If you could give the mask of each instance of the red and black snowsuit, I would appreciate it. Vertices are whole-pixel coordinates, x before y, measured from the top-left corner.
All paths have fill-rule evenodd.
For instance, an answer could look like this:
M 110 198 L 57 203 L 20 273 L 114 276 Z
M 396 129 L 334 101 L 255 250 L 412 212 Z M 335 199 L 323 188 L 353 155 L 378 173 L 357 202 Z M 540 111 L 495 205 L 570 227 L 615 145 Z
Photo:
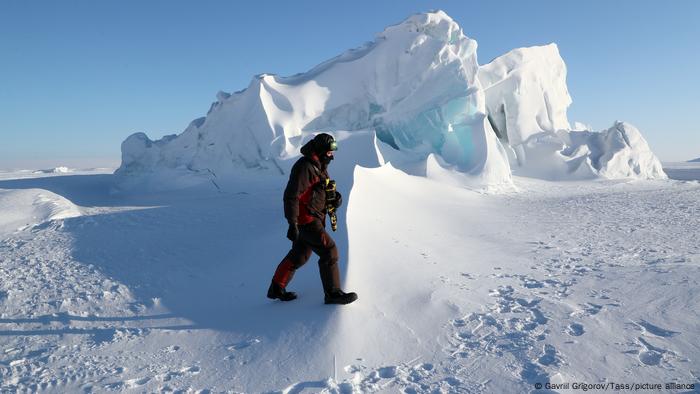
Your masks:
M 294 223 L 298 224 L 299 234 L 297 240 L 293 242 L 292 248 L 278 266 L 272 281 L 282 288 L 286 288 L 295 271 L 306 263 L 310 257 L 312 251 L 319 256 L 319 271 L 324 290 L 327 294 L 333 289 L 340 289 L 338 262 L 338 251 L 334 241 L 325 230 L 326 202 L 325 182 L 329 177 L 327 170 L 327 165 L 320 161 L 317 153 L 313 151 L 313 146 L 310 141 L 301 148 L 302 157 L 293 165 L 288 183 L 284 192 L 284 213 L 287 220 L 290 224 Z

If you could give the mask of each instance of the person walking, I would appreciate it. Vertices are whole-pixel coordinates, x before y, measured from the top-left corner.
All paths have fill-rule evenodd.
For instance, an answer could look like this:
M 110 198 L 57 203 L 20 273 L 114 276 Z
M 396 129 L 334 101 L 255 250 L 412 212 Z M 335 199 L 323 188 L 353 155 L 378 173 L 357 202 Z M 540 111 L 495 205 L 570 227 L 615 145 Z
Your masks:
M 338 264 L 338 250 L 334 241 L 325 229 L 325 218 L 329 207 L 337 209 L 342 203 L 342 195 L 334 190 L 327 191 L 326 186 L 330 181 L 327 169 L 334 157 L 334 153 L 339 147 L 331 134 L 320 133 L 301 148 L 302 157 L 293 165 L 284 194 L 284 213 L 289 225 L 286 237 L 292 241 L 292 248 L 277 267 L 267 293 L 267 298 L 288 301 L 298 298 L 296 293 L 285 290 L 296 270 L 305 264 L 313 252 L 319 256 L 319 272 L 325 295 L 324 300 L 326 304 L 348 304 L 357 300 L 358 296 L 353 292 L 345 293 L 340 288 L 340 278 Z

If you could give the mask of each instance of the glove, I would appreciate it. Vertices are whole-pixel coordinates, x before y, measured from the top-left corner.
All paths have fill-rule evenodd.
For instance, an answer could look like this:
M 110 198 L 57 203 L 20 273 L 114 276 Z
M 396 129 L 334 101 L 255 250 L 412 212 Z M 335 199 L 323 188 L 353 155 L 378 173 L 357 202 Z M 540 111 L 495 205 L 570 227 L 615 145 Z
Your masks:
M 338 192 L 336 190 L 335 195 L 335 199 L 333 205 L 335 209 L 339 208 L 342 204 L 342 195 Z
M 287 233 L 287 237 L 290 241 L 294 242 L 298 240 L 299 235 L 299 231 L 298 227 L 296 223 L 289 223 L 289 228 Z

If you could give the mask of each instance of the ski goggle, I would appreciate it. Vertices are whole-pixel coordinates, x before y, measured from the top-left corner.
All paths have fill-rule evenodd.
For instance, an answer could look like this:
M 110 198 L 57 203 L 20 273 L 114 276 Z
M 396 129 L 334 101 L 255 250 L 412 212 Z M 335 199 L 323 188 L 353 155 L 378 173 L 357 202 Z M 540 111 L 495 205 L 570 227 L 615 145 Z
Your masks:
M 331 141 L 329 145 L 329 150 L 332 151 L 337 151 L 338 149 L 338 145 L 336 141 L 334 140 L 335 141 Z

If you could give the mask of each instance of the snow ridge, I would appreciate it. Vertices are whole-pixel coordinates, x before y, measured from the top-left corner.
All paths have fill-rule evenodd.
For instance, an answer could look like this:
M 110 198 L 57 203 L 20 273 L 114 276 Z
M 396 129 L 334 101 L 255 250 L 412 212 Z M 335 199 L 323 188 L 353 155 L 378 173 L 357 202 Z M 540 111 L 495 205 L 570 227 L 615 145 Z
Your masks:
M 0 189 L 0 212 L 4 213 L 0 216 L 0 237 L 24 229 L 55 220 L 81 216 L 80 209 L 66 198 L 43 189 L 31 189 L 9 190 Z

